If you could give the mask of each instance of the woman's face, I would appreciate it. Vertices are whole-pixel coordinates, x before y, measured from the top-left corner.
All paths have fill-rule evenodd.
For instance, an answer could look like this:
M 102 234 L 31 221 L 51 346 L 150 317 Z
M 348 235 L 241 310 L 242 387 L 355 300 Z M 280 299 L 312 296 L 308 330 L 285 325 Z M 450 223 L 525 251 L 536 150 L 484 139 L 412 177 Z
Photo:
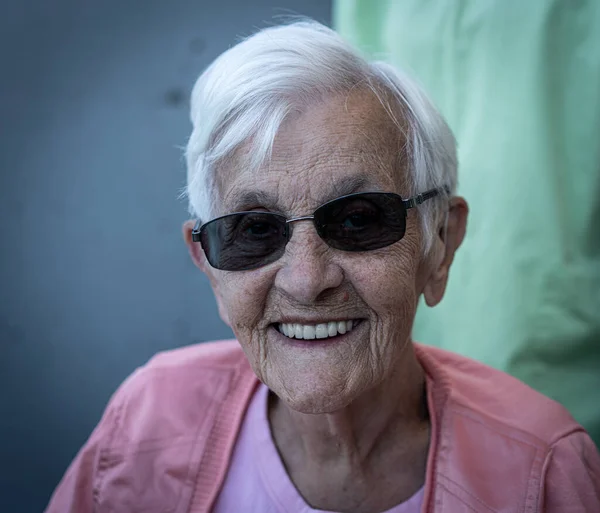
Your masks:
M 293 409 L 307 413 L 332 412 L 346 406 L 366 390 L 376 386 L 388 377 L 409 341 L 418 298 L 429 279 L 429 271 L 421 256 L 421 236 L 415 208 L 408 213 L 406 234 L 402 240 L 390 246 L 373 251 L 354 253 L 331 249 L 317 234 L 311 221 L 293 223 L 293 234 L 280 260 L 258 269 L 238 272 L 219 271 L 209 266 L 200 253 L 195 258 L 210 278 L 224 319 L 232 328 L 258 377 Z M 399 157 L 404 142 L 377 99 L 372 94 L 356 92 L 349 97 L 332 98 L 289 119 L 277 134 L 270 162 L 256 173 L 228 167 L 220 176 L 221 204 L 220 213 L 259 209 L 281 213 L 288 218 L 312 214 L 323 203 L 348 193 L 366 191 L 396 192 L 406 198 L 405 173 Z M 352 323 L 350 332 L 323 339 L 301 340 L 283 335 L 281 324 L 300 324 L 308 337 L 316 324 Z

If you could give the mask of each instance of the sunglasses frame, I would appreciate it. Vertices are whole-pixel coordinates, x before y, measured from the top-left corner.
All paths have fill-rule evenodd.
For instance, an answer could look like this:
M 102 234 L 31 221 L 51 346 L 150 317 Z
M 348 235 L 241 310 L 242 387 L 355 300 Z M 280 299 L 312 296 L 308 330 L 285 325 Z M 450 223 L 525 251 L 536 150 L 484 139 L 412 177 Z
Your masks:
M 325 203 L 317 208 L 315 212 L 324 207 L 334 202 L 349 198 L 359 197 L 368 194 L 379 194 L 398 197 L 403 205 L 405 216 L 410 208 L 414 208 L 426 201 L 438 195 L 443 192 L 449 194 L 449 190 L 447 187 L 431 189 L 407 199 L 404 199 L 397 194 L 378 191 L 358 192 L 336 198 Z M 238 211 L 220 216 L 202 224 L 200 219 L 197 220 L 192 231 L 192 241 L 201 243 L 202 233 L 209 224 L 234 215 L 246 214 L 267 213 L 259 211 Z M 286 227 L 295 222 L 309 220 L 315 221 L 315 214 L 297 217 L 289 219 L 285 218 L 282 214 L 270 213 L 272 215 L 281 218 L 285 221 Z

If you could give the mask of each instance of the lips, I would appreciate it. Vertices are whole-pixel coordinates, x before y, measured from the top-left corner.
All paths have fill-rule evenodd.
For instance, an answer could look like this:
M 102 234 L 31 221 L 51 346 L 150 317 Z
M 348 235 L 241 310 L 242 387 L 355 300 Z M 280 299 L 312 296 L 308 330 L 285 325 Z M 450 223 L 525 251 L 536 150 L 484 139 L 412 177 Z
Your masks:
M 359 319 L 347 319 L 349 320 L 331 321 L 324 323 L 312 324 L 290 323 L 279 323 L 275 325 L 278 331 L 285 336 L 292 339 L 310 340 L 319 339 L 326 339 L 350 332 L 360 321 Z

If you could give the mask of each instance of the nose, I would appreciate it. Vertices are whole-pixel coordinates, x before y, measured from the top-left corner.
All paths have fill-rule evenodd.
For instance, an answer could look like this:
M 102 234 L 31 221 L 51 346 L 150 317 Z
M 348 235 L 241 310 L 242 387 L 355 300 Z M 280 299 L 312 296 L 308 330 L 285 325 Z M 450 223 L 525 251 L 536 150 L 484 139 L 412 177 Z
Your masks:
M 342 268 L 332 257 L 332 250 L 318 235 L 312 222 L 294 223 L 292 235 L 286 247 L 286 251 L 282 258 L 282 267 L 278 270 L 275 280 L 275 286 L 298 304 L 309 305 L 315 302 L 323 292 L 339 287 L 343 283 L 344 274 Z

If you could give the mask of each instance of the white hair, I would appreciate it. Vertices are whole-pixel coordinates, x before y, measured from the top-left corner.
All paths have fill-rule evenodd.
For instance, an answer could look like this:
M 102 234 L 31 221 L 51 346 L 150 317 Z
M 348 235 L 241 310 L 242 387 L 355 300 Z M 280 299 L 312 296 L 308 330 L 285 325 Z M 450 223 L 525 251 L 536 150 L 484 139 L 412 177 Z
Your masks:
M 449 194 L 454 194 L 457 183 L 457 164 L 455 139 L 446 122 L 417 83 L 391 65 L 379 61 L 369 62 L 332 30 L 312 20 L 305 20 L 261 30 L 220 55 L 199 77 L 192 91 L 190 114 L 193 130 L 186 148 L 187 172 L 187 186 L 184 193 L 188 197 L 190 215 L 206 221 L 215 216 L 217 196 L 215 174 L 219 166 L 244 144 L 248 143 L 251 149 L 246 163 L 250 168 L 259 166 L 270 157 L 273 141 L 283 121 L 289 113 L 328 95 L 349 93 L 353 88 L 366 87 L 373 91 L 398 128 L 398 137 L 404 139 L 410 195 L 414 195 L 435 188 L 446 188 Z M 425 253 L 430 248 L 438 220 L 446 193 L 429 201 L 418 207 L 421 217 Z M 396 116 L 400 111 L 403 120 L 398 120 Z

